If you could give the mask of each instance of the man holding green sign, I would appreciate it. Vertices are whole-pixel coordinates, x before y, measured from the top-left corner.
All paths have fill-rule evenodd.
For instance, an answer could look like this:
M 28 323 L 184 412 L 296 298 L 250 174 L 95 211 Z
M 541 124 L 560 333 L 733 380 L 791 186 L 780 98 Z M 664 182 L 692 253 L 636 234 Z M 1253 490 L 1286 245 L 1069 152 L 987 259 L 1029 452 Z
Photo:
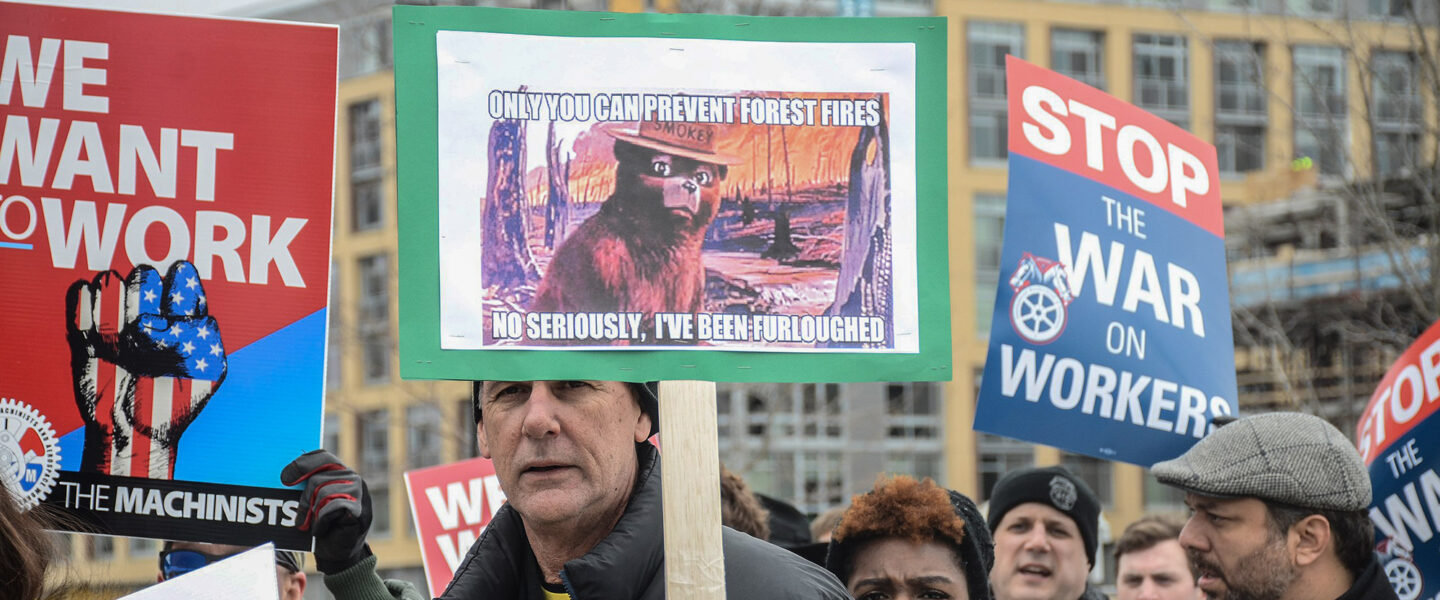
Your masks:
M 527 598 L 665 598 L 659 455 L 647 440 L 658 430 L 658 396 L 651 385 L 606 381 L 488 381 L 474 385 L 477 438 L 482 456 L 492 459 L 508 500 L 461 564 L 443 598 Z M 281 475 L 287 485 L 304 482 L 302 527 L 315 534 L 317 567 L 326 574 L 325 585 L 340 599 L 419 598 L 418 592 L 404 583 L 380 580 L 364 537 L 372 517 L 361 479 L 326 451 L 315 451 L 298 458 Z M 731 597 L 843 599 L 849 597 L 832 575 L 789 551 L 726 528 L 723 538 L 727 594 Z

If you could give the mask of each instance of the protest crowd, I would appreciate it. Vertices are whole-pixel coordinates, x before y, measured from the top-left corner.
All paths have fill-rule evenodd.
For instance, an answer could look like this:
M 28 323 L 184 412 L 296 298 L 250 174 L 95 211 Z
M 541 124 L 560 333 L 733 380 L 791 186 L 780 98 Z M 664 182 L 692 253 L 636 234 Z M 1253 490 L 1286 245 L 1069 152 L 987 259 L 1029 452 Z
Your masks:
M 1010 600 L 1092 600 L 1105 597 L 1089 578 L 1098 550 L 1099 499 L 1085 482 L 1063 467 L 1032 467 L 1009 472 L 996 484 L 985 509 L 960 493 L 902 474 L 881 476 L 872 491 L 855 497 L 823 534 L 822 550 L 766 542 L 767 532 L 794 526 L 763 508 L 741 478 L 725 470 L 724 555 L 728 598 L 958 598 Z M 587 381 L 491 382 L 472 386 L 481 453 L 493 459 L 508 501 L 469 551 L 442 598 L 661 598 L 665 596 L 659 504 L 660 468 L 656 447 L 648 440 L 658 429 L 660 403 L 653 385 Z M 1183 455 L 1153 467 L 1160 481 L 1184 491 L 1191 516 L 1182 524 L 1165 516 L 1148 517 L 1127 527 L 1116 546 L 1118 599 L 1159 598 L 1359 599 L 1395 597 L 1371 550 L 1369 478 L 1354 447 L 1334 427 L 1314 416 L 1271 412 L 1224 424 Z M 364 478 L 319 449 L 296 459 L 280 476 L 288 484 L 304 485 L 302 528 L 315 536 L 314 560 L 328 591 L 341 600 L 414 599 L 423 595 L 408 582 L 381 579 L 365 538 L 373 517 Z M 18 600 L 40 599 L 47 540 L 34 514 L 17 511 L 8 494 L 0 495 L 0 571 Z M 171 542 L 160 552 L 161 579 L 168 579 L 245 549 L 232 546 Z M 306 586 L 302 557 L 282 550 L 276 554 L 277 582 L 286 600 L 300 598 Z
M 482 121 L 493 146 L 463 161 L 409 154 L 403 164 L 447 163 L 406 181 L 432 180 L 441 210 L 406 246 L 444 257 L 425 277 L 392 286 L 386 254 L 365 258 L 362 291 L 381 298 L 371 316 L 389 328 L 391 286 L 407 290 L 403 358 L 382 335 L 365 339 L 369 363 L 404 363 L 403 378 L 462 382 L 460 428 L 489 469 L 448 510 L 477 514 L 472 539 L 457 535 L 444 585 L 428 590 L 393 574 L 374 526 L 393 520 L 388 412 L 365 442 L 385 460 L 347 464 L 330 438 L 309 452 L 277 443 L 322 438 L 332 306 L 331 205 L 293 201 L 290 188 L 264 189 L 264 212 L 176 211 L 175 162 L 194 168 L 194 201 L 216 203 L 216 180 L 251 168 L 215 158 L 266 156 L 252 129 L 310 142 L 282 154 L 317 199 L 333 199 L 332 164 L 296 159 L 333 150 L 338 27 L 312 29 L 307 68 L 282 69 L 294 56 L 271 57 L 237 82 L 284 75 L 316 85 L 290 110 L 261 107 L 304 122 L 237 123 L 230 131 L 122 124 L 132 93 L 151 85 L 126 44 L 66 38 L 57 32 L 9 35 L 0 87 L 8 113 L 0 153 L 0 185 L 16 162 L 26 186 L 43 189 L 59 118 L 39 113 L 77 111 L 119 133 L 118 186 L 135 204 L 122 248 L 133 269 L 123 278 L 112 256 L 128 204 L 109 203 L 102 226 L 94 199 L 43 198 L 40 204 L 54 258 L 36 262 L 60 293 L 49 299 L 57 354 L 43 393 L 23 389 L 43 412 L 0 392 L 0 600 L 83 599 L 52 531 L 153 538 L 154 585 L 135 592 L 139 600 L 176 597 L 182 581 L 217 587 L 225 560 L 264 556 L 247 574 L 271 599 L 406 600 L 663 600 L 682 572 L 736 600 L 1427 600 L 1388 569 L 1433 536 L 1424 513 L 1440 520 L 1440 477 L 1388 496 L 1373 485 L 1371 463 L 1431 415 L 1440 388 L 1440 343 L 1419 353 L 1410 380 L 1388 379 L 1358 428 L 1359 446 L 1326 419 L 1299 411 L 1238 415 L 1216 147 L 1162 118 L 1001 50 L 994 66 L 1013 86 L 1010 197 L 1055 222 L 1026 228 L 1006 213 L 1004 262 L 1020 266 L 997 276 L 998 307 L 970 428 L 1015 439 L 997 424 L 1044 431 L 1034 443 L 1141 467 L 1184 501 L 1184 515 L 1155 511 L 1129 523 L 1112 539 L 1101 494 L 1064 464 L 1006 465 L 972 497 L 918 472 L 876 472 L 873 487 L 808 514 L 744 468 L 703 455 L 704 478 L 671 463 L 693 439 L 661 439 L 663 373 L 620 368 L 632 381 L 551 379 L 504 381 L 489 377 L 612 377 L 583 360 L 698 350 L 703 364 L 772 375 L 792 364 L 734 364 L 734 355 L 803 358 L 832 381 L 934 381 L 951 377 L 950 321 L 947 280 L 911 256 L 945 256 L 948 228 L 917 198 L 946 177 L 942 136 L 927 130 L 949 107 L 935 82 L 953 40 L 932 20 L 890 44 L 888 28 L 796 57 L 792 70 L 822 70 L 872 55 L 895 62 L 855 69 L 875 88 L 852 92 L 737 88 L 703 99 L 681 84 L 671 93 L 576 93 L 532 92 L 564 77 L 492 91 L 491 117 L 470 123 L 448 113 L 466 97 L 443 85 L 486 57 L 493 35 L 569 56 L 593 39 L 484 30 L 431 31 L 404 5 L 386 16 L 384 34 L 426 64 L 426 149 L 467 145 Z M 743 137 L 755 163 L 762 134 L 769 162 L 771 125 L 813 129 L 778 134 L 790 194 L 790 145 L 845 150 L 808 177 L 826 212 L 777 208 L 769 164 L 764 185 L 772 231 L 754 225 L 761 169 L 731 152 Z M 554 204 L 567 203 L 570 161 L 612 190 L 572 224 L 545 205 L 546 242 L 524 238 L 541 219 L 523 120 L 551 119 L 545 171 Z M 674 558 L 671 500 L 686 478 L 719 484 L 719 555 L 687 562 Z M 78 174 L 96 195 L 113 194 L 97 122 L 67 120 L 60 167 L 48 185 L 69 192 Z M 805 270 L 822 288 L 773 293 L 704 261 L 728 259 L 772 235 L 750 265 Z M 816 42 L 783 36 L 717 39 L 666 32 L 670 60 L 692 42 Z M 218 62 L 190 92 L 227 83 L 229 46 L 196 44 Z M 623 124 L 569 117 L 660 101 L 663 117 L 626 113 Z M 1412 441 L 1386 458 L 1396 478 L 1423 462 Z M 149 226 L 164 225 L 176 250 L 162 260 L 149 256 Z M 555 143 L 555 121 L 584 121 L 586 136 Z M 604 47 L 594 64 L 638 60 L 627 46 Z M 455 183 L 488 159 L 484 193 Z M 62 107 L 47 106 L 50 71 L 60 61 Z M 10 236 L 7 206 L 36 208 L 4 188 L 0 232 Z M 504 370 L 553 350 L 550 371 Z M 256 315 L 212 314 L 208 292 Z M 1110 311 L 1114 320 L 1065 311 L 1076 300 Z M 415 305 L 434 309 L 435 332 L 415 327 Z M 194 441 L 228 427 L 247 430 L 210 446 Z M 413 110 L 414 79 L 390 99 Z M 474 22 L 515 18 L 504 10 L 465 14 Z M 774 306 L 705 303 L 775 296 Z M 410 517 L 419 532 L 422 493 L 412 490 Z M 1172 353 L 1146 364 L 1147 339 Z M 229 481 L 203 479 L 213 472 L 254 468 Z M 463 364 L 485 350 L 502 368 Z M 772 49 L 745 55 L 751 64 L 773 62 Z M 138 167 L 157 198 L 135 191 Z M 237 29 L 228 35 L 244 43 L 267 37 Z M 372 159 L 361 172 L 382 172 L 378 141 Z M 70 236 L 49 222 L 69 212 Z M 135 24 L 128 45 L 151 41 Z M 381 229 L 349 213 L 357 231 Z M 239 260 L 248 223 L 250 263 Z M 823 90 L 856 85 L 837 76 Z

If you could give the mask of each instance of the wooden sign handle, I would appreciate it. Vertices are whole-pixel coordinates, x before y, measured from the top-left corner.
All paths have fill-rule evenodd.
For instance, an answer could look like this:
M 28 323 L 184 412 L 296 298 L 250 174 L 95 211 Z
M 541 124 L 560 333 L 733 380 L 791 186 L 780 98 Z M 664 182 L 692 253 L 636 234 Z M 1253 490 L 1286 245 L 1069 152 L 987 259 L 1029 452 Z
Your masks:
M 661 381 L 659 396 L 662 400 L 660 425 L 662 472 L 662 485 L 666 588 L 667 597 L 701 600 L 725 600 L 724 562 L 722 549 L 716 387 L 713 382 L 693 381 Z

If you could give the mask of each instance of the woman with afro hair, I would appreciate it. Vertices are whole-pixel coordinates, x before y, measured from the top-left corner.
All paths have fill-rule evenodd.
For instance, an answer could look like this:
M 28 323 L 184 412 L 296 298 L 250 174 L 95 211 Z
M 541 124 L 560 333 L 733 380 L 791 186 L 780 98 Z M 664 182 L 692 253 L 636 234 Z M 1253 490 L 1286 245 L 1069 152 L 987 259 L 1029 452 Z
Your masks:
M 825 565 L 857 600 L 945 599 L 992 600 L 987 576 L 994 562 L 993 542 L 984 520 L 972 500 L 959 493 L 941 488 L 928 478 L 921 481 L 902 475 L 891 478 L 880 477 L 873 492 L 855 496 L 833 533 Z

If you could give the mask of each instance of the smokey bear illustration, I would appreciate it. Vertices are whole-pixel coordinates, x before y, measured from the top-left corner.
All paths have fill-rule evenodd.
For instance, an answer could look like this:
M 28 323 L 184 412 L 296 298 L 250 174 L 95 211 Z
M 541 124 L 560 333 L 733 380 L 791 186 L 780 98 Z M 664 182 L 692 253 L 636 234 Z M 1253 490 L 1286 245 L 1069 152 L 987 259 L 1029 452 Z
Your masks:
M 615 190 L 596 213 L 582 224 L 559 246 L 530 307 L 531 312 L 617 312 L 644 313 L 647 327 L 657 312 L 696 312 L 702 308 L 705 273 L 701 253 L 705 232 L 720 207 L 720 181 L 727 176 L 728 166 L 742 163 L 739 158 L 717 151 L 718 127 L 710 124 L 641 121 L 636 131 L 613 131 L 616 166 Z

